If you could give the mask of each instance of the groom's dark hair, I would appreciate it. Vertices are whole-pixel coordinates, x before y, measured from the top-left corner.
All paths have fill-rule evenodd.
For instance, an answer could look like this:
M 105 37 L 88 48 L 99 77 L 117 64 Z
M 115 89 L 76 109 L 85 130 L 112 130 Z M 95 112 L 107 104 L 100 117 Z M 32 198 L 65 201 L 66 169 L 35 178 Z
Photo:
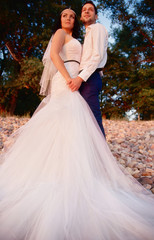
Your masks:
M 89 4 L 93 5 L 93 6 L 95 10 L 95 14 L 97 15 L 97 9 L 95 5 L 92 1 L 87 1 L 83 4 L 82 9 L 84 5 Z

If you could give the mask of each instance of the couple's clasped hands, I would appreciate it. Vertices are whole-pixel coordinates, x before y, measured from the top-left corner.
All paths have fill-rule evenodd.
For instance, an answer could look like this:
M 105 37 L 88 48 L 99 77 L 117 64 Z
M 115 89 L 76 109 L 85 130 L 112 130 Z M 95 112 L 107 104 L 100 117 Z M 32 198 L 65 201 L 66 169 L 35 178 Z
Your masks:
M 80 88 L 81 84 L 83 81 L 83 79 L 78 76 L 75 78 L 69 78 L 67 81 L 67 85 L 68 85 L 72 92 L 76 91 Z

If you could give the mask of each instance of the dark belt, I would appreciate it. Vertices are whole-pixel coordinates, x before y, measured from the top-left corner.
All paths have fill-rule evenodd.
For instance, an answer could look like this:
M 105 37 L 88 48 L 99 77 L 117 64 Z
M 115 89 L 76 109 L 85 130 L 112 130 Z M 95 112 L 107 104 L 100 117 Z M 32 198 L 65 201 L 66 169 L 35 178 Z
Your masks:
M 92 73 L 96 72 L 100 73 L 98 72 L 102 71 L 102 68 L 98 68 Z M 83 70 L 83 69 L 79 71 L 79 75 Z
M 64 62 L 64 63 L 71 62 L 75 62 L 79 64 L 81 63 L 75 60 L 67 60 L 65 61 Z
M 102 68 L 98 68 L 94 71 L 97 72 L 103 71 L 102 70 Z

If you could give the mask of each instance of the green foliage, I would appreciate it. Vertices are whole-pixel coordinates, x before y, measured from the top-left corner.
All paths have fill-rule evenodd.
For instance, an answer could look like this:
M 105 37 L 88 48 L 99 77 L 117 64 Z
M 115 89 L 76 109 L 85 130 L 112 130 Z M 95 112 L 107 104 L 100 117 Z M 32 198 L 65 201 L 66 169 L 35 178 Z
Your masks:
M 39 89 L 39 83 L 43 67 L 41 61 L 42 57 L 53 31 L 56 20 L 61 12 L 66 6 L 70 7 L 71 6 L 79 16 L 82 2 L 78 0 L 73 1 L 67 0 L 66 1 L 58 0 L 53 1 L 49 0 L 27 0 L 23 1 L 17 0 L 16 1 L 10 0 L 6 0 L 1 4 L 0 13 L 0 33 L 1 37 L 0 42 L 0 112 L 6 111 L 12 114 L 16 113 L 17 114 L 26 113 L 22 111 L 23 106 L 21 102 L 25 103 L 25 110 L 31 113 L 33 108 L 31 103 L 28 110 L 28 102 L 30 103 L 35 102 L 35 108 L 40 98 L 38 95 Z M 20 95 L 23 94 L 23 99 Z
M 124 112 L 132 108 L 135 108 L 142 119 L 153 119 L 153 85 L 154 81 L 153 80 L 153 48 L 154 44 L 153 39 L 153 2 L 148 0 L 134 1 L 130 0 L 126 1 L 100 1 L 99 2 L 105 10 L 109 11 L 112 22 L 118 24 L 118 26 L 113 25 L 113 34 L 115 41 L 111 46 L 109 53 L 108 63 L 105 70 L 105 76 L 103 79 L 104 86 L 101 98 L 102 100 L 102 111 L 109 117 L 116 114 L 123 116 Z
M 104 69 L 103 86 L 102 92 L 100 95 L 102 114 L 105 114 L 107 118 L 124 117 L 126 112 L 132 108 L 136 109 L 142 119 L 153 119 L 153 96 L 154 92 L 153 87 L 153 67 L 152 63 L 153 59 L 153 1 L 149 0 L 142 0 L 138 1 L 132 0 L 97 0 L 99 10 L 107 12 L 112 22 L 112 30 L 115 41 L 108 50 L 108 62 Z M 71 6 L 76 12 L 79 19 L 82 2 L 82 0 L 67 1 L 57 0 L 53 1 L 49 0 L 30 0 L 20 1 L 6 0 L 1 4 L 0 13 L 0 33 L 1 37 L 0 42 L 0 112 L 8 111 L 11 114 L 25 114 L 29 112 L 30 116 L 40 101 L 39 90 L 39 83 L 43 67 L 41 61 L 44 52 L 48 42 L 53 32 L 54 25 L 56 20 L 63 8 Z
M 40 102 L 40 98 L 37 94 L 33 92 L 33 89 L 29 88 L 30 89 L 24 88 L 23 88 L 18 91 L 18 95 L 16 103 L 16 106 L 14 110 L 14 114 L 17 115 L 21 116 L 26 115 L 32 116 L 32 115 L 36 108 L 39 104 Z
M 0 96 L 1 111 L 5 109 L 7 111 L 12 114 L 21 114 L 21 112 L 25 113 L 26 109 L 30 112 L 35 109 L 35 108 L 38 104 L 39 99 L 40 101 L 39 92 L 39 83 L 43 67 L 42 62 L 37 58 L 34 57 L 30 58 L 26 58 L 21 62 L 20 69 L 19 73 L 15 75 L 11 75 L 11 71 L 10 70 L 10 74 L 6 80 L 2 82 L 3 86 L 1 87 Z M 25 110 L 21 109 L 19 109 L 19 106 L 23 106 L 20 103 L 19 105 L 20 100 L 21 99 L 25 102 L 29 100 L 29 111 L 25 106 Z M 36 105 L 35 103 L 33 107 L 32 99 L 36 99 Z M 21 98 L 21 93 L 23 93 L 24 98 Z M 12 64 L 12 69 L 14 70 L 13 66 Z M 26 104 L 27 103 L 23 103 L 23 105 Z M 29 96 L 26 95 L 29 93 Z
M 154 83 L 154 67 L 148 66 L 144 67 L 139 69 L 138 74 L 138 80 L 139 78 L 138 85 L 138 90 L 137 97 L 135 98 L 133 103 L 135 108 L 138 109 L 138 113 L 141 115 L 141 119 L 146 120 L 152 120 L 154 117 L 153 112 L 154 114 L 154 87 L 153 89 Z
M 30 57 L 32 58 L 25 58 L 21 64 L 21 66 L 20 73 L 18 78 L 18 82 L 20 85 L 19 89 L 20 88 L 24 88 L 24 87 L 33 89 L 33 92 L 38 92 L 39 90 L 39 83 L 41 76 L 43 68 L 43 64 L 42 63 L 39 59 L 35 57 Z
M 108 59 L 107 64 L 104 70 L 104 75 L 102 81 L 103 81 L 103 85 L 102 92 L 100 96 L 102 113 L 106 115 L 107 118 L 119 117 L 123 117 L 125 116 L 125 112 L 131 109 L 132 96 L 130 92 L 129 86 L 129 82 L 131 77 L 132 72 L 132 68 L 131 64 L 128 63 L 128 59 L 126 57 L 122 56 L 118 50 L 114 51 L 108 50 Z

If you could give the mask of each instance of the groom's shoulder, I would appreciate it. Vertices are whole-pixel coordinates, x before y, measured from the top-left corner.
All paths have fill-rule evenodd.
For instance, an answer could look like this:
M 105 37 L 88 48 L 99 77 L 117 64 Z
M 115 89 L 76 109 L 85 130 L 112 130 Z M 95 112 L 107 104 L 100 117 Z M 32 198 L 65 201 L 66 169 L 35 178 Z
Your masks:
M 107 34 L 107 31 L 105 27 L 105 26 L 100 23 L 96 23 L 92 25 L 93 30 L 96 31 L 94 30 L 103 31 L 104 33 L 104 30 Z

